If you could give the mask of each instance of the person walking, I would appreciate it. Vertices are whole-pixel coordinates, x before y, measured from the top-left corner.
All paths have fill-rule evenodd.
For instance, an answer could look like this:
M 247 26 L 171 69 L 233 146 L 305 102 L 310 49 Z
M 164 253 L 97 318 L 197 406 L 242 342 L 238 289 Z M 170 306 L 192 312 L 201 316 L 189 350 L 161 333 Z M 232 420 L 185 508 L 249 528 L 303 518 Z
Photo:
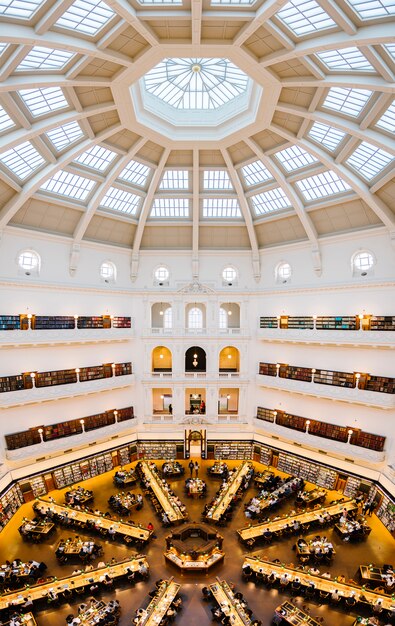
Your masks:
M 191 460 L 188 465 L 190 472 L 190 476 L 192 479 L 193 471 L 195 466 L 193 461 Z
M 196 461 L 194 465 L 195 474 L 195 478 L 199 477 L 198 476 L 199 469 L 200 467 L 198 461 Z

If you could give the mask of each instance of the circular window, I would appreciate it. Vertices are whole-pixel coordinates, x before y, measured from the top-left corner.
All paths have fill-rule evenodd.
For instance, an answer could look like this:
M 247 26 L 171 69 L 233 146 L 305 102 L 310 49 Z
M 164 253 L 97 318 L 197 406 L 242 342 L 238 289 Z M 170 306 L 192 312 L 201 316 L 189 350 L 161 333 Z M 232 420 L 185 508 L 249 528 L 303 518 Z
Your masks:
M 114 281 L 116 276 L 116 269 L 114 264 L 110 262 L 106 261 L 108 262 L 103 262 L 100 268 L 100 276 L 107 282 Z
M 280 282 L 284 283 L 288 281 L 290 279 L 292 271 L 291 267 L 289 263 L 280 263 L 278 267 L 277 268 L 277 276 L 278 282 Z
M 230 267 L 225 267 L 222 273 L 223 280 L 229 283 L 230 283 L 234 282 L 237 276 L 237 272 L 234 268 L 229 266 Z
M 160 266 L 155 270 L 154 274 L 155 278 L 158 282 L 164 282 L 168 280 L 170 275 L 169 270 L 164 266 Z
M 366 251 L 362 251 L 354 255 L 353 260 L 353 264 L 354 268 L 362 273 L 362 275 L 372 268 L 374 264 L 374 257 L 370 252 Z
M 19 254 L 18 259 L 18 263 L 21 268 L 25 270 L 25 274 L 29 275 L 33 272 L 37 272 L 39 270 L 40 260 L 39 255 L 35 251 L 29 250 L 24 250 Z

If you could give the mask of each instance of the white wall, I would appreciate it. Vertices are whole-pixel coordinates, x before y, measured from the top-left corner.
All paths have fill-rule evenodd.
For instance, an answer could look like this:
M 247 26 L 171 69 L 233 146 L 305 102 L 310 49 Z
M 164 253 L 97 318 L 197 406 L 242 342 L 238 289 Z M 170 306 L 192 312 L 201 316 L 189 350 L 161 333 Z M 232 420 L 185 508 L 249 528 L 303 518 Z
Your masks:
M 395 254 L 385 233 L 376 233 L 326 240 L 322 245 L 323 272 L 320 278 L 313 273 L 309 247 L 302 245 L 275 248 L 261 252 L 262 277 L 259 283 L 254 281 L 250 254 L 245 252 L 200 252 L 200 281 L 215 291 L 210 295 L 179 294 L 176 290 L 191 281 L 191 252 L 141 252 L 139 272 L 136 282 L 130 280 L 130 251 L 91 244 L 83 244 L 76 276 L 71 277 L 68 270 L 70 243 L 59 238 L 7 229 L 0 245 L 0 314 L 31 312 L 38 314 L 100 314 L 129 315 L 134 318 L 135 336 L 129 342 L 9 349 L 0 349 L 0 375 L 9 375 L 31 370 L 61 369 L 132 360 L 136 381 L 133 387 L 84 397 L 28 406 L 1 411 L 0 436 L 42 424 L 49 424 L 132 404 L 139 418 L 151 412 L 152 394 L 144 391 L 146 384 L 141 379 L 150 369 L 151 350 L 156 345 L 166 345 L 173 352 L 173 371 L 178 361 L 182 372 L 184 350 L 193 345 L 201 345 L 207 352 L 207 369 L 214 371 L 218 366 L 218 353 L 223 346 L 233 345 L 241 350 L 240 371 L 251 381 L 241 410 L 251 419 L 258 405 L 281 409 L 310 418 L 362 428 L 370 432 L 386 435 L 389 439 L 388 450 L 395 451 L 394 412 L 285 393 L 258 387 L 255 382 L 259 361 L 280 362 L 303 366 L 395 376 L 394 351 L 344 347 L 280 344 L 265 342 L 257 337 L 259 315 L 297 314 L 395 314 Z M 228 337 L 142 339 L 142 333 L 149 327 L 152 302 L 168 302 L 181 313 L 196 300 L 207 304 L 208 323 L 218 322 L 218 304 L 229 301 L 241 304 L 241 328 L 249 329 L 250 339 Z M 358 248 L 371 249 L 377 260 L 373 275 L 364 279 L 352 277 L 350 258 Z M 41 255 L 42 269 L 39 277 L 27 277 L 19 273 L 16 261 L 18 251 L 32 247 Z M 99 267 L 103 260 L 111 260 L 117 265 L 118 279 L 115 285 L 104 285 L 99 276 Z M 293 271 L 290 285 L 275 285 L 274 267 L 282 260 L 290 262 Z M 153 271 L 162 262 L 170 269 L 170 287 L 153 287 Z M 228 264 L 234 265 L 239 273 L 237 286 L 222 287 L 221 270 Z

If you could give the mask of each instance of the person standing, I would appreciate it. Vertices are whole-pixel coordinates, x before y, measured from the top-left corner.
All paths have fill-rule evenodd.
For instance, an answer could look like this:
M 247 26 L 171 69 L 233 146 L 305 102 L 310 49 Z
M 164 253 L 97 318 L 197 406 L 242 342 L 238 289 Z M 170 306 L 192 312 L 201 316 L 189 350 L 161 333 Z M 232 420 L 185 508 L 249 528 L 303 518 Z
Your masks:
M 195 474 L 195 478 L 199 477 L 198 476 L 199 469 L 200 467 L 198 461 L 196 461 L 194 465 Z
M 192 479 L 193 471 L 195 466 L 193 461 L 191 460 L 188 465 L 190 472 L 190 476 Z

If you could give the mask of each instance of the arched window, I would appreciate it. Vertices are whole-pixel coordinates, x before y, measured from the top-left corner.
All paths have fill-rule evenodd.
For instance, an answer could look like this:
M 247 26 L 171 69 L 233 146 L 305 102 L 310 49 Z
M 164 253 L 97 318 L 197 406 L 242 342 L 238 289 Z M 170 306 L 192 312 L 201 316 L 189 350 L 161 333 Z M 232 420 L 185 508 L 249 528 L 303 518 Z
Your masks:
M 163 328 L 167 329 L 171 329 L 173 325 L 172 307 L 169 307 L 164 310 L 163 315 Z
M 352 260 L 352 269 L 354 275 L 366 276 L 372 269 L 375 263 L 375 260 L 373 254 L 367 250 L 362 250 L 364 251 L 359 251 L 353 255 Z
M 292 272 L 292 269 L 290 264 L 286 262 L 282 262 L 280 263 L 279 263 L 276 269 L 276 281 L 279 283 L 288 283 L 290 280 Z
M 222 307 L 220 307 L 219 312 L 219 329 L 220 329 L 224 330 L 228 328 L 228 314 L 226 310 Z
M 197 307 L 194 307 L 189 310 L 188 315 L 188 328 L 193 329 L 202 329 L 203 327 L 203 315 L 201 310 Z
M 33 250 L 24 250 L 18 254 L 18 264 L 21 270 L 27 275 L 38 274 L 40 270 L 41 261 L 38 253 Z
M 115 282 L 116 278 L 116 267 L 113 263 L 109 261 L 106 261 L 101 264 L 100 271 L 100 275 L 102 279 L 106 282 Z

